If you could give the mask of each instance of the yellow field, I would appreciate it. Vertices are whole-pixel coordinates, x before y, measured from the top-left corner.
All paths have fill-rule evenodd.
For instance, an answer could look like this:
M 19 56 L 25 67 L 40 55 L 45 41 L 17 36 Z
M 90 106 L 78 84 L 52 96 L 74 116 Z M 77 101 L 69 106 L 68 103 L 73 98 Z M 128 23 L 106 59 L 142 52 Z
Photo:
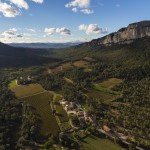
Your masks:
M 59 65 L 59 66 L 53 69 L 51 69 L 53 73 L 57 73 L 64 70 L 68 69 L 72 67 L 71 63 L 66 63 Z
M 31 84 L 27 85 L 18 85 L 10 87 L 11 91 L 15 93 L 16 97 L 19 98 L 32 95 L 38 93 L 45 91 L 41 85 L 37 84 Z
M 89 62 L 82 60 L 78 60 L 80 61 L 75 61 L 73 64 L 74 66 L 79 67 L 85 67 L 88 63 Z
M 68 83 L 70 84 L 74 84 L 74 82 L 70 79 L 66 77 L 62 78 Z
M 115 78 L 111 78 L 107 80 L 100 83 L 99 84 L 101 87 L 111 89 L 116 86 L 122 83 L 123 81 L 120 79 Z
M 9 89 L 10 88 L 17 86 L 16 80 L 14 80 L 12 81 L 11 82 L 9 85 Z
M 84 60 L 91 62 L 95 61 L 95 59 L 90 57 L 85 57 Z
M 94 71 L 90 68 L 86 68 L 82 71 L 89 73 L 87 72 L 91 72 Z

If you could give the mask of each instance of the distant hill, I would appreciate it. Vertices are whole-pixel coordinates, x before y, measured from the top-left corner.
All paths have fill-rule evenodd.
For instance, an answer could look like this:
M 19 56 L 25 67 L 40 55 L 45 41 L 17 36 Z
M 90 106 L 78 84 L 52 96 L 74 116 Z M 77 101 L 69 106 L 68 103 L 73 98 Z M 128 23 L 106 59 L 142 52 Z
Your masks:
M 52 52 L 52 50 L 41 49 L 25 48 L 17 48 L 7 45 L 3 43 L 0 43 L 0 67 L 26 67 L 36 65 L 47 63 L 54 62 L 58 61 L 58 59 L 50 58 L 52 57 L 46 57 L 49 56 Z
M 81 44 L 81 42 L 76 42 L 72 43 L 13 43 L 7 44 L 14 47 L 20 47 L 35 48 L 66 48 L 71 46 L 75 46 Z

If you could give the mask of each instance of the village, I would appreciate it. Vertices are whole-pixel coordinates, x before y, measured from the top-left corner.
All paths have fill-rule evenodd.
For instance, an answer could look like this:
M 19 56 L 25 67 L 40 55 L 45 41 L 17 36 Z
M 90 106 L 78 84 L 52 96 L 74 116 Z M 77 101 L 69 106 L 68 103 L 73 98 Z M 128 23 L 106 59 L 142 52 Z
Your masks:
M 82 108 L 82 106 L 78 103 L 77 103 L 70 101 L 66 100 L 63 98 L 60 102 L 60 103 L 66 112 L 69 118 L 72 116 L 76 116 L 78 118 L 80 127 L 81 129 L 85 127 L 86 124 L 90 125 L 96 129 L 98 131 L 103 134 L 110 139 L 114 141 L 117 139 L 120 142 L 124 145 L 128 147 L 130 147 L 131 143 L 129 142 L 128 141 L 129 138 L 132 138 L 121 133 L 115 132 L 117 131 L 112 131 L 110 127 L 106 124 L 100 125 L 96 122 L 96 118 L 95 116 L 90 114 L 86 112 L 84 108 Z M 136 146 L 136 149 L 139 150 L 144 150 L 143 148 Z M 71 124 L 74 129 L 80 128 L 78 127 L 76 127 L 72 125 L 72 122 Z

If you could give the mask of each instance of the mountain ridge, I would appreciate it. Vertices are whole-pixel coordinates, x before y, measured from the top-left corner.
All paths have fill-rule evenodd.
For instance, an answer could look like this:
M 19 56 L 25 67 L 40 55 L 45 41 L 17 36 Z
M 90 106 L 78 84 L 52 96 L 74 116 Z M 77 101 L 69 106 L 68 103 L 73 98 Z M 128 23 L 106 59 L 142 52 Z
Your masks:
M 128 44 L 133 42 L 134 40 L 148 36 L 149 38 L 150 34 L 150 20 L 146 20 L 148 21 L 143 21 L 130 24 L 126 27 L 120 29 L 116 32 L 111 33 L 101 38 L 95 39 L 91 41 L 86 43 L 86 44 L 91 46 L 98 45 L 103 45 L 110 46 L 114 44 Z
M 30 48 L 45 48 L 43 49 L 50 48 L 65 48 L 78 45 L 84 43 L 82 42 L 68 42 L 66 43 L 9 43 L 8 45 L 15 47 L 19 47 Z

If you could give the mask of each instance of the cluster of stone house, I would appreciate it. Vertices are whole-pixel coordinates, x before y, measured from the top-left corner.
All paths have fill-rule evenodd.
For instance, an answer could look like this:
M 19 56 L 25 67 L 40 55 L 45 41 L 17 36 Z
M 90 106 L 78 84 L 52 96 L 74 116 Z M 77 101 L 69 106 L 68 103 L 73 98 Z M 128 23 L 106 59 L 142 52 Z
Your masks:
M 32 81 L 33 77 L 29 76 L 25 77 L 19 77 L 16 81 L 18 85 L 24 85 L 32 83 Z
M 76 115 L 78 117 L 80 124 L 81 128 L 82 127 L 87 123 L 93 124 L 92 125 L 92 126 L 96 126 L 96 121 L 95 117 L 86 112 L 81 106 L 80 104 L 73 102 L 63 99 L 60 101 L 60 103 L 63 107 L 67 113 L 69 117 L 71 115 Z

